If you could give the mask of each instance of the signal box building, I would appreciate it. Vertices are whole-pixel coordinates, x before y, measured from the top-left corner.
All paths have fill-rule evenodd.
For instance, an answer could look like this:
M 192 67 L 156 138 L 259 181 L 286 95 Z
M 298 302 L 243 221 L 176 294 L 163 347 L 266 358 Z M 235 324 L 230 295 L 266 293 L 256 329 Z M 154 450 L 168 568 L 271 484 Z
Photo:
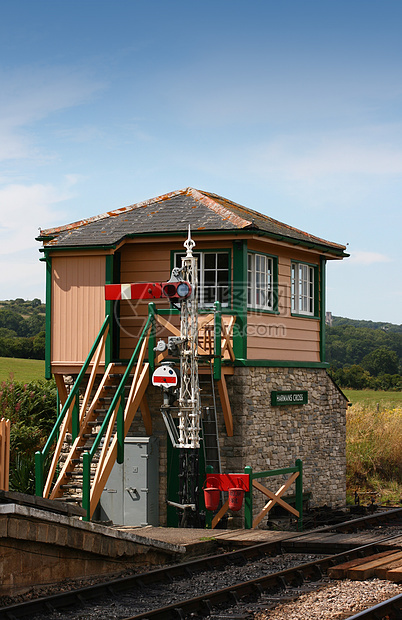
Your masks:
M 44 496 L 57 498 L 78 493 L 81 485 L 75 481 L 76 471 L 91 470 L 91 489 L 83 492 L 92 516 L 99 515 L 99 500 L 105 514 L 112 512 L 116 521 L 174 525 L 175 511 L 166 500 L 176 501 L 177 465 L 161 412 L 162 389 L 152 386 L 151 375 L 167 353 L 158 352 L 158 340 L 178 335 L 179 316 L 166 299 L 129 300 L 127 284 L 143 282 L 167 282 L 173 266 L 180 266 L 189 225 L 198 261 L 199 343 L 199 364 L 205 437 L 202 449 L 202 466 L 212 465 L 215 472 L 242 472 L 247 465 L 257 472 L 292 466 L 297 458 L 303 462 L 303 488 L 314 505 L 344 506 L 345 502 L 345 414 L 348 401 L 326 373 L 325 350 L 325 262 L 345 258 L 346 247 L 314 236 L 214 194 L 188 188 L 74 223 L 40 232 L 47 277 L 47 322 L 46 375 L 55 377 L 65 416 L 60 422 L 60 440 L 50 437 L 56 455 L 47 480 L 41 480 Z M 121 299 L 114 301 L 105 299 L 105 284 L 121 284 Z M 130 516 L 131 507 L 136 501 L 144 506 L 142 515 Z M 131 480 L 120 482 L 119 468 L 130 469 Z M 120 497 L 118 510 L 113 504 L 121 483 L 125 500 Z M 102 436 L 92 448 L 93 434 L 103 426 Z M 147 468 L 136 482 L 135 475 L 146 460 Z M 90 462 L 82 463 L 84 453 L 92 450 Z M 124 388 L 119 379 L 126 374 Z M 73 388 L 78 376 L 79 388 Z

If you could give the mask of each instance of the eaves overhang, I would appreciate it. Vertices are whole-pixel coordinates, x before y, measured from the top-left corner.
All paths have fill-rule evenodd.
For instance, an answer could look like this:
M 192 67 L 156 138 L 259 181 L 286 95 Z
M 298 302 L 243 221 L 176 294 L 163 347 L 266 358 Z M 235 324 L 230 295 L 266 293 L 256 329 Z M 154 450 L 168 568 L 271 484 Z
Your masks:
M 346 246 L 329 246 L 324 243 L 320 243 L 295 239 L 290 236 L 263 231 L 254 227 L 248 227 L 243 229 L 219 230 L 192 230 L 191 233 L 193 237 L 215 236 L 240 237 L 246 238 L 252 236 L 258 236 L 304 248 L 318 251 L 324 254 L 332 255 L 337 258 L 346 258 L 350 256 L 345 250 Z M 114 250 L 123 244 L 125 240 L 132 239 L 162 238 L 181 237 L 189 233 L 185 230 L 178 230 L 174 232 L 170 231 L 158 232 L 134 233 L 127 234 L 110 244 L 105 244 L 65 245 L 60 246 L 54 245 L 45 245 L 38 251 L 47 253 L 51 252 L 103 250 L 109 251 Z M 38 237 L 38 241 L 43 240 Z
M 188 187 L 181 190 L 168 193 L 158 197 L 58 227 L 40 230 L 37 240 L 43 243 L 44 251 L 61 251 L 101 249 L 112 251 L 129 239 L 154 238 L 186 234 L 190 225 L 193 237 L 208 235 L 221 235 L 246 238 L 252 235 L 321 252 L 327 256 L 337 258 L 346 257 L 346 247 L 315 236 L 217 195 Z

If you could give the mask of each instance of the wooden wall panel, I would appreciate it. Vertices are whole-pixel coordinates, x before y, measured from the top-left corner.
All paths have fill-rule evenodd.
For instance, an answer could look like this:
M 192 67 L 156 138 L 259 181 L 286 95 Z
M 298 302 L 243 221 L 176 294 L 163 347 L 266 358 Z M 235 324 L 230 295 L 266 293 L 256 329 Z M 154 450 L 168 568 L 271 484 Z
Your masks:
M 105 283 L 105 256 L 90 256 L 52 257 L 52 366 L 55 371 L 60 367 L 82 365 L 86 358 L 105 317 L 104 287 Z
M 294 248 L 280 247 L 273 244 L 254 240 L 249 242 L 249 249 L 264 252 L 277 257 L 278 261 L 278 305 L 279 315 L 253 312 L 248 312 L 248 331 L 247 354 L 248 359 L 269 359 L 281 361 L 293 361 L 320 362 L 320 322 L 316 319 L 291 316 L 291 264 L 292 260 L 307 262 L 311 264 L 319 264 L 319 255 Z M 315 294 L 320 295 L 319 290 Z
M 121 268 L 120 279 L 121 283 L 148 282 L 159 282 L 169 280 L 171 271 L 171 251 L 186 252 L 183 246 L 184 238 L 182 242 L 169 243 L 165 242 L 152 243 L 127 243 L 121 249 Z M 146 322 L 148 310 L 148 301 L 142 302 L 132 300 L 120 302 L 120 356 L 123 360 L 131 357 L 138 338 Z M 232 248 L 232 241 L 209 242 L 198 243 L 193 252 L 204 249 L 215 249 Z M 154 300 L 158 308 L 169 308 L 170 304 L 166 299 Z M 168 332 L 158 326 L 157 338 L 167 338 Z M 179 328 L 179 317 L 165 317 Z
M 276 315 L 248 313 L 248 359 L 263 359 L 319 362 L 319 321 L 314 319 L 307 319 L 296 317 L 288 317 Z

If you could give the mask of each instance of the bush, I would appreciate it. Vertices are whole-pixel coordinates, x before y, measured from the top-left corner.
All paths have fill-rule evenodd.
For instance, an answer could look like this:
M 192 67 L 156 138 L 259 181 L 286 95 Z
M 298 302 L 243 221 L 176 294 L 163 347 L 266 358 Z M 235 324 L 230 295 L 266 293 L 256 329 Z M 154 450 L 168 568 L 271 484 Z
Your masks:
M 57 414 L 57 389 L 54 381 L 33 381 L 29 383 L 25 383 L 8 380 L 0 383 L 0 416 L 11 420 L 11 435 L 10 439 L 11 449 L 11 466 L 17 462 L 17 455 L 33 456 L 36 451 L 42 449 L 55 423 Z
M 353 365 L 349 367 L 339 368 L 331 367 L 329 374 L 338 385 L 343 388 L 359 389 L 367 389 L 391 391 L 402 391 L 402 376 L 399 374 L 393 374 L 381 373 L 377 376 L 373 376 L 360 365 Z
M 10 472 L 9 486 L 11 491 L 29 494 L 31 495 L 35 494 L 35 470 L 34 455 L 17 453 L 14 462 L 12 470 Z
M 347 476 L 349 485 L 370 487 L 370 478 L 376 477 L 384 481 L 395 481 L 402 484 L 402 408 L 398 407 L 381 411 L 363 407 L 359 405 L 355 405 L 347 411 Z

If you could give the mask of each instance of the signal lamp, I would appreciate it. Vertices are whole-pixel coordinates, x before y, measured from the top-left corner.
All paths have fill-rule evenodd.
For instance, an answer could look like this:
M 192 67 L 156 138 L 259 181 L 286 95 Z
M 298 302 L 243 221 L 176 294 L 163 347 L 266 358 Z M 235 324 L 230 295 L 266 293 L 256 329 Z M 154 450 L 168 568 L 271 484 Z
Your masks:
M 162 292 L 163 296 L 169 298 L 171 302 L 177 303 L 186 299 L 190 296 L 191 292 L 191 286 L 188 282 L 182 281 L 176 282 L 167 282 L 162 285 Z

